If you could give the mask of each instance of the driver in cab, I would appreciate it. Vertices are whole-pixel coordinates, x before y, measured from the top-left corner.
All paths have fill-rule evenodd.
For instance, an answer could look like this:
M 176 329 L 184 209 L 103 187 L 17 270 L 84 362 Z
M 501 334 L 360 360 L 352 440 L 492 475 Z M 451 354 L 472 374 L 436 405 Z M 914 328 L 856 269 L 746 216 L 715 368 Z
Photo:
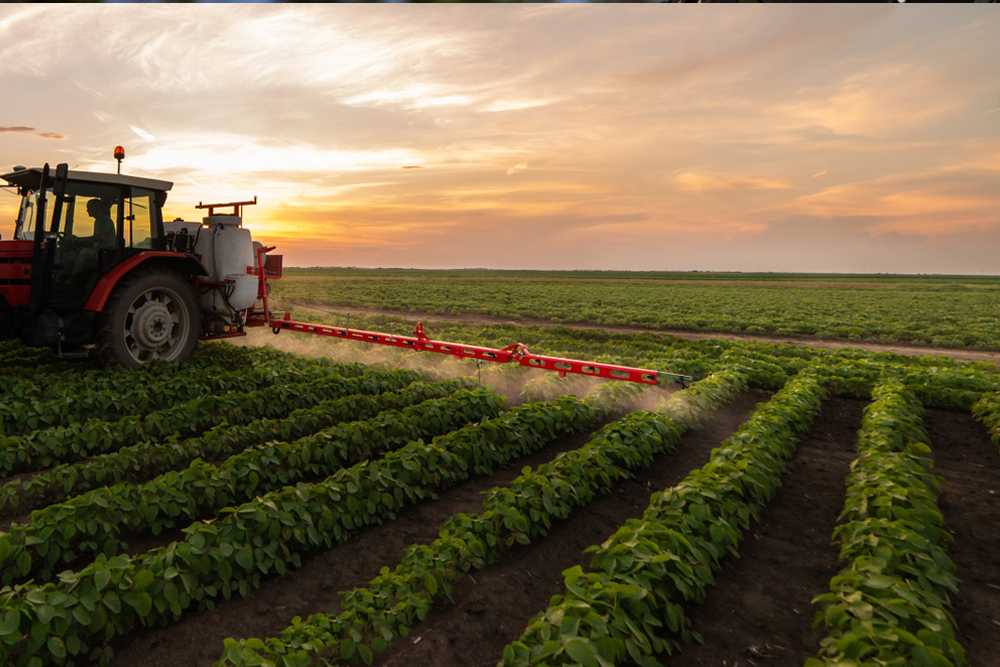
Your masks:
M 72 237 L 73 244 L 80 248 L 75 257 L 67 256 L 65 264 L 69 270 L 63 277 L 68 278 L 70 274 L 78 274 L 89 273 L 97 268 L 97 251 L 103 248 L 113 248 L 117 246 L 117 242 L 115 224 L 111 218 L 107 204 L 98 198 L 92 198 L 86 204 L 87 213 L 93 220 L 93 235 L 84 237 Z
M 90 237 L 79 237 L 78 240 L 83 243 L 92 242 L 95 249 L 106 248 L 112 248 L 116 247 L 115 225 L 111 218 L 106 204 L 99 199 L 95 198 L 89 200 L 86 205 L 88 215 L 94 219 L 94 234 Z

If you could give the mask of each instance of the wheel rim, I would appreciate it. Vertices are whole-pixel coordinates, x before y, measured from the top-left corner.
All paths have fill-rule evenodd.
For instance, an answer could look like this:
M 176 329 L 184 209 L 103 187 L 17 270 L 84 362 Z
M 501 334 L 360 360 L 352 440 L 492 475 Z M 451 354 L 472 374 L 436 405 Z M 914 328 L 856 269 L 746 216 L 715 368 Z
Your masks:
M 188 337 L 191 319 L 179 295 L 171 289 L 159 287 L 147 290 L 134 299 L 127 310 L 124 322 L 123 332 L 126 348 L 134 361 L 138 363 L 144 363 L 154 360 L 173 360 L 179 356 Z

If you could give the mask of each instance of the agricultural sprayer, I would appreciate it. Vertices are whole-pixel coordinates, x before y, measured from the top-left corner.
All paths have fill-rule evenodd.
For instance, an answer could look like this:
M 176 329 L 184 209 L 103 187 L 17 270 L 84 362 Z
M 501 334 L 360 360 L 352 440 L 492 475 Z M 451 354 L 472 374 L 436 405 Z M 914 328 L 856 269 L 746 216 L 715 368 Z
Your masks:
M 26 346 L 51 347 L 59 357 L 81 357 L 95 354 L 102 363 L 138 366 L 153 360 L 186 360 L 199 341 L 242 336 L 249 327 L 267 326 L 276 334 L 285 330 L 451 355 L 463 359 L 515 364 L 543 370 L 650 384 L 691 378 L 683 375 L 532 354 L 521 342 L 499 349 L 431 340 L 418 322 L 412 337 L 293 321 L 290 312 L 275 312 L 269 308 L 268 281 L 282 277 L 282 256 L 271 253 L 275 249 L 254 241 L 242 224 L 243 208 L 257 200 L 197 205 L 208 213 L 200 222 L 162 221 L 162 209 L 172 182 L 119 174 L 71 171 L 62 163 L 52 172 L 47 164 L 41 168 L 18 167 L 1 177 L 21 196 L 13 240 L 0 240 L 0 339 L 19 338 Z M 120 163 L 125 154 L 119 146 L 114 153 Z

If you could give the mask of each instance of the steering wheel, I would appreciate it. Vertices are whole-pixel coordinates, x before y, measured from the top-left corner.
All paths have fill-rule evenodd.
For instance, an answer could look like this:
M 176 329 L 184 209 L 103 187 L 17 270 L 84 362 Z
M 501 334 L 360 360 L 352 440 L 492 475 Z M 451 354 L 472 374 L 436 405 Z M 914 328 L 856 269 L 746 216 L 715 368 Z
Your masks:
M 79 238 L 71 234 L 69 234 L 63 231 L 58 231 L 56 237 L 58 246 L 66 250 L 70 250 L 82 244 Z

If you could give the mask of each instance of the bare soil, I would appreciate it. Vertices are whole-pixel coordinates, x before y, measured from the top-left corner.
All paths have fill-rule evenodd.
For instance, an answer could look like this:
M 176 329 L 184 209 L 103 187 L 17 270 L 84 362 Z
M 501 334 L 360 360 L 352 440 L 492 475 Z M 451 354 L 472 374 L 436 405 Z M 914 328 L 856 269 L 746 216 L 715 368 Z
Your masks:
M 924 417 L 925 428 L 931 441 L 936 473 L 946 479 L 938 504 L 944 516 L 945 527 L 954 535 L 955 541 L 948 551 L 956 565 L 960 591 L 952 596 L 952 612 L 958 627 L 958 638 L 964 647 L 970 664 L 983 667 L 997 664 L 1000 654 L 1000 531 L 996 530 L 1000 522 L 1000 450 L 991 442 L 986 428 L 967 413 L 927 410 Z
M 746 421 L 756 404 L 769 398 L 768 392 L 750 391 L 719 412 L 700 430 L 684 434 L 674 452 L 659 456 L 649 469 L 621 483 L 611 492 L 577 511 L 567 520 L 556 524 L 545 538 L 531 544 L 516 546 L 497 563 L 474 574 L 474 580 L 464 579 L 453 591 L 454 604 L 440 604 L 416 629 L 410 638 L 397 642 L 375 660 L 375 666 L 495 667 L 505 645 L 518 639 L 533 616 L 546 608 L 552 596 L 565 593 L 562 571 L 578 565 L 588 568 L 592 555 L 583 552 L 587 547 L 603 542 L 630 518 L 640 518 L 654 492 L 676 485 L 691 471 L 704 465 L 716 447 Z
M 864 403 L 843 398 L 826 401 L 822 414 L 799 447 L 781 489 L 771 501 L 740 550 L 742 558 L 727 560 L 704 604 L 689 608 L 694 628 L 704 636 L 705 644 L 686 645 L 678 655 L 658 657 L 667 666 L 724 665 L 765 665 L 769 667 L 800 667 L 807 658 L 815 655 L 826 631 L 812 626 L 816 609 L 810 602 L 814 596 L 828 591 L 829 580 L 842 566 L 829 539 L 844 501 L 844 480 L 855 453 L 854 443 Z M 958 637 L 972 666 L 994 665 L 1000 652 L 1000 535 L 994 528 L 1000 521 L 1000 454 L 983 426 L 967 413 L 926 410 L 925 427 L 932 442 L 935 472 L 946 480 L 939 502 L 947 527 L 956 538 L 949 552 L 957 567 L 960 591 L 952 597 L 952 611 L 958 627 Z
M 305 617 L 312 613 L 336 611 L 339 607 L 339 592 L 366 585 L 384 565 L 395 567 L 407 546 L 430 543 L 437 538 L 439 527 L 455 513 L 481 510 L 481 493 L 515 479 L 524 465 L 535 467 L 552 459 L 560 452 L 578 448 L 589 439 L 591 433 L 586 432 L 554 443 L 505 467 L 498 468 L 493 476 L 475 478 L 440 494 L 437 499 L 412 506 L 397 515 L 396 519 L 358 532 L 342 544 L 329 551 L 304 558 L 302 568 L 290 573 L 288 577 L 272 577 L 246 598 L 221 602 L 214 612 L 187 614 L 179 623 L 163 628 L 142 629 L 116 641 L 112 667 L 136 665 L 211 666 L 222 653 L 224 638 L 275 637 L 297 616 Z M 153 539 L 144 546 L 154 546 L 160 541 Z
M 687 608 L 694 628 L 704 636 L 705 644 L 689 644 L 672 656 L 658 656 L 666 665 L 756 665 L 798 667 L 817 651 L 825 630 L 813 627 L 813 596 L 827 592 L 830 578 L 842 567 L 830 538 L 844 503 L 845 481 L 865 403 L 848 399 L 830 399 L 799 446 L 781 487 L 745 536 L 739 559 L 727 558 L 704 603 Z M 604 540 L 629 518 L 640 517 L 651 492 L 671 486 L 707 461 L 711 450 L 732 433 L 769 394 L 760 390 L 749 392 L 713 417 L 702 430 L 684 435 L 676 452 L 658 457 L 653 467 L 555 525 L 548 536 L 530 545 L 514 547 L 500 562 L 455 585 L 452 602 L 441 603 L 409 636 L 375 658 L 378 666 L 493 667 L 506 644 L 518 638 L 531 618 L 546 607 L 552 595 L 563 593 L 563 570 L 590 562 L 583 549 Z M 401 513 L 395 520 L 361 531 L 339 547 L 305 559 L 304 567 L 284 578 L 274 577 L 246 598 L 221 602 L 214 612 L 191 614 L 170 627 L 142 629 L 114 643 L 114 666 L 136 665 L 207 666 L 219 658 L 225 637 L 276 637 L 292 618 L 320 611 L 337 613 L 340 592 L 367 584 L 383 565 L 395 567 L 407 546 L 432 542 L 441 524 L 456 513 L 479 510 L 482 491 L 511 482 L 523 465 L 537 466 L 563 451 L 583 445 L 589 433 L 558 442 L 494 475 L 472 480 Z M 992 665 L 1000 651 L 1000 555 L 1000 454 L 983 427 L 968 414 L 927 409 L 924 421 L 932 443 L 937 472 L 947 480 L 940 502 L 947 527 L 957 537 L 951 551 L 961 588 L 951 599 L 960 637 L 972 665 Z
M 812 626 L 816 610 L 810 601 L 817 595 L 828 592 L 830 580 L 839 570 L 838 551 L 830 542 L 846 497 L 845 479 L 851 462 L 857 455 L 855 444 L 865 402 L 847 399 L 829 399 L 799 445 L 780 488 L 763 511 L 759 521 L 752 523 L 740 548 L 740 559 L 726 558 L 704 603 L 687 608 L 693 629 L 703 636 L 705 644 L 689 644 L 673 656 L 657 656 L 665 665 L 690 667 L 704 665 L 765 665 L 769 667 L 800 667 L 808 657 L 815 657 L 826 631 Z
M 475 587 L 468 580 L 455 588 L 453 605 L 431 615 L 408 641 L 398 642 L 378 659 L 391 664 L 440 665 L 495 665 L 503 646 L 520 635 L 529 617 L 543 608 L 562 585 L 561 571 L 579 562 L 586 564 L 581 550 L 606 538 L 629 517 L 640 516 L 653 491 L 671 486 L 707 461 L 710 451 L 747 419 L 755 403 L 768 398 L 767 392 L 751 391 L 711 419 L 704 429 L 686 434 L 674 454 L 662 456 L 651 470 L 619 486 L 615 492 L 596 500 L 537 543 L 513 550 L 500 564 L 475 574 Z M 366 585 L 384 565 L 395 567 L 409 545 L 432 543 L 441 525 L 456 513 L 481 510 L 481 492 L 516 479 L 524 465 L 537 466 L 554 458 L 559 452 L 582 446 L 591 436 L 588 432 L 556 443 L 488 477 L 474 479 L 400 513 L 395 520 L 359 532 L 342 545 L 304 560 L 304 567 L 283 578 L 275 577 L 245 598 L 221 602 L 213 612 L 190 614 L 167 628 L 144 628 L 114 642 L 113 667 L 137 665 L 183 667 L 212 665 L 222 653 L 224 638 L 276 637 L 295 617 L 317 612 L 334 613 L 339 609 L 339 592 Z M 524 577 L 522 594 L 513 599 L 506 583 Z M 446 656 L 432 648 L 439 640 L 450 647 Z M 444 630 L 455 625 L 461 619 L 460 629 L 454 633 Z M 505 629 L 501 635 L 492 630 L 497 624 Z M 419 636 L 426 638 L 415 645 L 411 642 Z M 416 654 L 400 653 L 412 648 Z

